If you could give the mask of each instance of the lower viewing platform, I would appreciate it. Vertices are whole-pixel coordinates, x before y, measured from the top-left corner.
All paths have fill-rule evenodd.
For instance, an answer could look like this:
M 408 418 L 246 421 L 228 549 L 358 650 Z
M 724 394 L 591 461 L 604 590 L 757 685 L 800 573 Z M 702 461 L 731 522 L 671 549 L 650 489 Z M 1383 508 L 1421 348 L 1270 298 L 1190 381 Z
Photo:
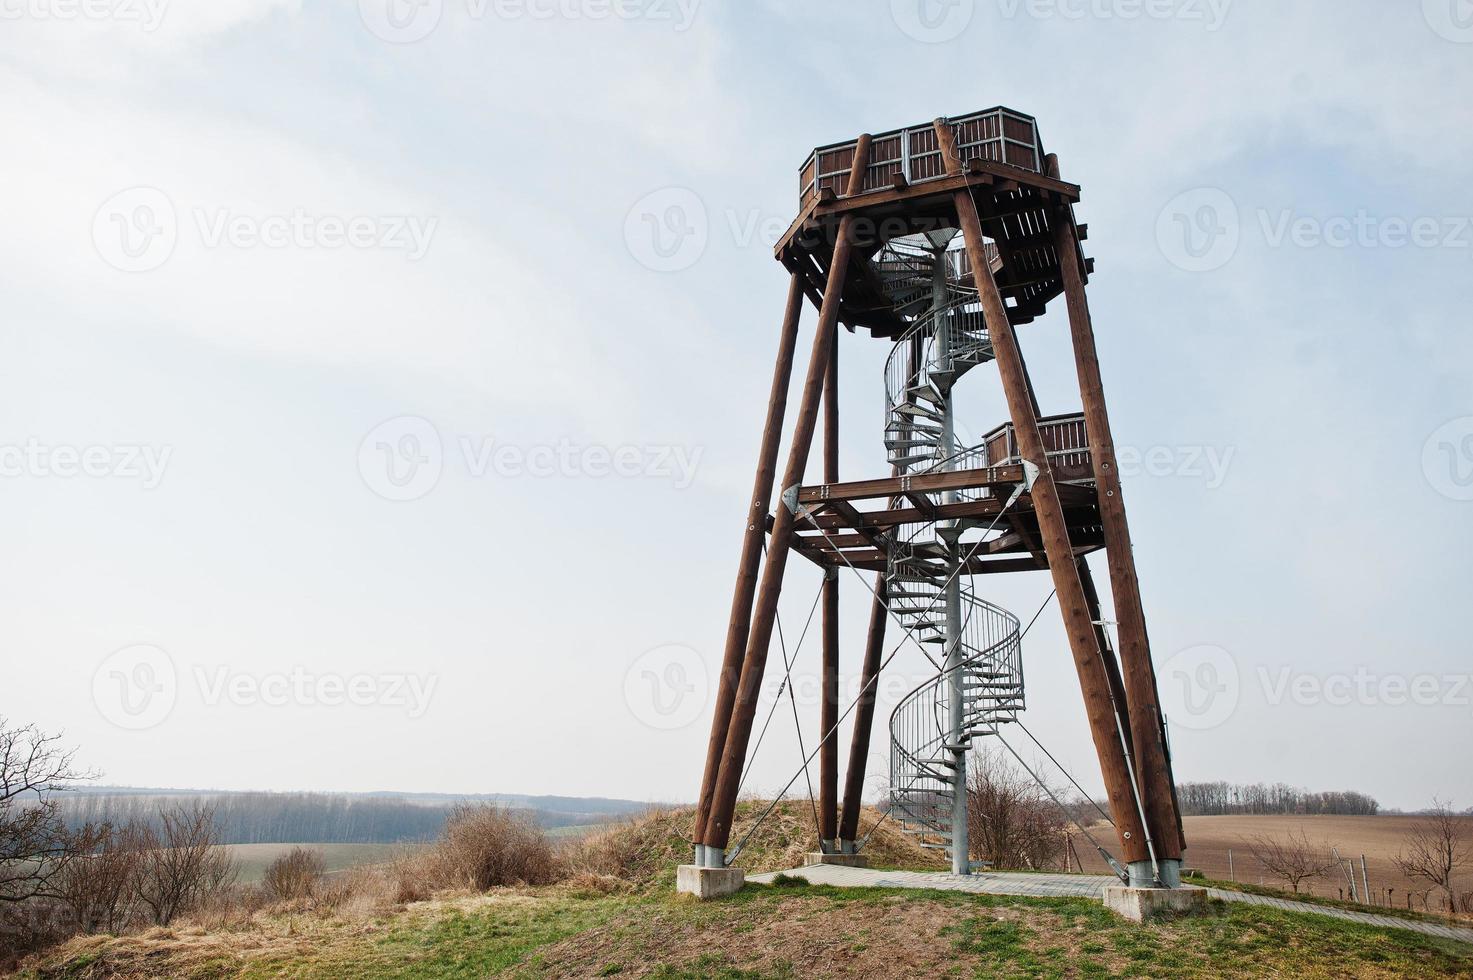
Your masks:
M 801 487 L 795 501 L 800 513 L 792 547 L 809 560 L 826 567 L 850 567 L 868 571 L 886 571 L 891 543 L 911 540 L 915 527 L 954 521 L 965 531 L 992 531 L 987 537 L 965 547 L 969 558 L 963 574 L 971 575 L 1047 569 L 1032 497 L 1026 490 L 1008 507 L 1009 500 L 1026 479 L 1012 424 L 1005 424 L 987 435 L 981 444 L 927 470 L 878 479 Z M 1105 546 L 1084 416 L 1076 414 L 1040 419 L 1040 428 L 1076 555 L 1089 554 Z

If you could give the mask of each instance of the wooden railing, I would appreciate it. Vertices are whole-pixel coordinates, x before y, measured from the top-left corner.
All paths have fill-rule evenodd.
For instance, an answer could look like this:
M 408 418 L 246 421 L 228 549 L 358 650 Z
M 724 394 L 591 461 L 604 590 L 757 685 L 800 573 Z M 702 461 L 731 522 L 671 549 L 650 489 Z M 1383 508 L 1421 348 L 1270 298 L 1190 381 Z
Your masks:
M 1043 156 L 1034 117 L 999 107 L 950 120 L 962 164 L 976 158 L 1005 164 L 1036 172 L 1042 172 Z M 890 188 L 897 173 L 910 184 L 943 178 L 947 172 L 933 123 L 928 122 L 873 136 L 862 192 Z M 800 170 L 800 197 L 803 208 L 826 189 L 843 196 L 852 170 L 857 139 L 816 149 Z
M 1060 479 L 1081 479 L 1092 473 L 1092 462 L 1084 414 L 1070 414 L 1039 419 L 1039 429 L 1051 465 Z M 1009 422 L 990 432 L 984 439 L 986 465 L 995 466 L 1018 462 L 1020 457 L 1014 426 Z

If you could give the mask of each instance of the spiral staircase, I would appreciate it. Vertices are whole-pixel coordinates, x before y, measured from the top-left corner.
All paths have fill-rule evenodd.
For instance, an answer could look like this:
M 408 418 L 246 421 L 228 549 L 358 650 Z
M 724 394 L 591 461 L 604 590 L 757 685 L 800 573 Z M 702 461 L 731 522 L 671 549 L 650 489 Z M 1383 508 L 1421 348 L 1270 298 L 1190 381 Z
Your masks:
M 958 797 L 963 793 L 964 759 L 974 738 L 994 733 L 1025 707 L 1019 621 L 1010 613 L 974 595 L 967 577 L 953 574 L 971 544 L 962 540 L 976 522 L 934 521 L 902 526 L 893 536 L 886 569 L 887 602 L 896 619 L 918 642 L 939 648 L 943 670 L 902 699 L 891 716 L 891 813 L 926 848 L 952 850 L 954 821 L 965 814 Z M 971 274 L 963 250 L 946 248 L 951 236 L 942 234 L 888 244 L 872 261 L 892 303 L 913 324 L 897 342 L 886 366 L 887 402 L 885 440 L 889 460 L 898 476 L 988 466 L 985 447 L 958 446 L 950 412 L 953 388 L 968 371 L 993 359 L 992 347 L 976 291 L 965 283 Z M 929 495 L 934 505 L 978 498 L 989 490 Z

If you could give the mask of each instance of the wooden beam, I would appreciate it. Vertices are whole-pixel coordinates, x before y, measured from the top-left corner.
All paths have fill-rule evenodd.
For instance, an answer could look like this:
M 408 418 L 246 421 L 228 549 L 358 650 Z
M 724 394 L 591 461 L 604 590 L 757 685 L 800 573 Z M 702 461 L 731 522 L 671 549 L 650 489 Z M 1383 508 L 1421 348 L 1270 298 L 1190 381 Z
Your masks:
M 938 493 L 947 491 L 1012 486 L 1023 482 L 1025 476 L 1020 464 L 1003 466 L 886 478 L 838 484 L 827 484 L 801 488 L 798 498 L 800 504 L 831 504 L 837 501 L 850 501 L 889 498 L 916 493 Z
M 1061 503 L 1031 400 L 1016 339 L 1002 298 L 985 259 L 985 241 L 976 206 L 970 194 L 964 191 L 954 195 L 954 204 L 967 248 L 971 256 L 981 302 L 1022 457 L 1039 469 L 1031 491 L 1045 549 L 1075 662 L 1092 734 L 1125 859 L 1131 862 L 1145 860 L 1148 854 L 1124 751 L 1119 740 L 1108 692 L 1108 684 L 1099 656 Z M 954 162 L 955 153 L 946 150 L 953 137 L 949 126 L 937 125 L 937 133 L 942 142 L 943 158 Z
M 768 546 L 768 559 L 764 568 L 729 727 L 702 843 L 722 851 L 729 842 L 736 798 L 760 694 L 788 556 L 794 535 L 794 515 L 787 506 L 778 508 Z M 852 217 L 842 218 L 832 261 L 784 477 L 783 488 L 799 486 L 803 480 L 817 424 L 823 386 L 830 362 L 852 246 Z M 868 161 L 856 156 L 850 189 L 861 179 Z
M 1081 251 L 1069 208 L 1061 207 L 1055 214 L 1053 222 L 1081 394 L 1091 446 L 1091 455 L 1104 534 L 1120 645 L 1119 654 L 1135 757 L 1138 789 L 1158 858 L 1180 861 L 1185 845 L 1174 798 L 1174 780 L 1170 769 L 1135 562 L 1092 325 L 1079 258 Z
M 729 616 L 720 677 L 718 684 L 701 791 L 698 798 L 694 839 L 700 842 L 709 813 L 722 754 L 728 734 L 738 679 L 742 669 L 765 534 L 765 525 L 770 505 L 804 295 L 801 276 L 793 274 L 779 338 L 778 352 L 770 390 L 750 504 L 746 513 L 736 582 Z

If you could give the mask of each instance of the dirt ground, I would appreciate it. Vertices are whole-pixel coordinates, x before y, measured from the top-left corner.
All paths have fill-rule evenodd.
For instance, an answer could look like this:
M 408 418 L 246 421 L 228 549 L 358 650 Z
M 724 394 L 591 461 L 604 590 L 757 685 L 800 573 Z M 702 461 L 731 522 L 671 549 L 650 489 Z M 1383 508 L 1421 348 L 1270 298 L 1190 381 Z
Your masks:
M 1248 842 L 1256 836 L 1284 837 L 1303 832 L 1313 846 L 1335 846 L 1342 857 L 1354 861 L 1359 889 L 1359 859 L 1364 854 L 1372 896 L 1379 905 L 1388 900 L 1405 909 L 1409 892 L 1413 897 L 1413 907 L 1421 909 L 1421 898 L 1429 886 L 1407 880 L 1392 861 L 1414 826 L 1425 819 L 1413 816 L 1348 817 L 1344 816 L 1208 816 L 1185 818 L 1185 830 L 1188 842 L 1187 867 L 1199 868 L 1210 878 L 1283 887 L 1283 883 L 1264 873 Z M 1307 889 L 1318 896 L 1351 898 L 1344 874 L 1331 875 L 1307 883 Z M 1087 870 L 1104 871 L 1104 865 L 1088 848 L 1086 842 L 1078 838 L 1074 841 Z M 1106 846 L 1110 846 L 1110 827 L 1089 828 Z M 1473 870 L 1461 879 L 1461 890 L 1473 892 Z M 1439 910 L 1439 898 L 1431 897 L 1432 910 Z M 1468 818 L 1469 836 L 1473 840 L 1473 818 Z M 1231 871 L 1228 853 L 1232 853 Z

